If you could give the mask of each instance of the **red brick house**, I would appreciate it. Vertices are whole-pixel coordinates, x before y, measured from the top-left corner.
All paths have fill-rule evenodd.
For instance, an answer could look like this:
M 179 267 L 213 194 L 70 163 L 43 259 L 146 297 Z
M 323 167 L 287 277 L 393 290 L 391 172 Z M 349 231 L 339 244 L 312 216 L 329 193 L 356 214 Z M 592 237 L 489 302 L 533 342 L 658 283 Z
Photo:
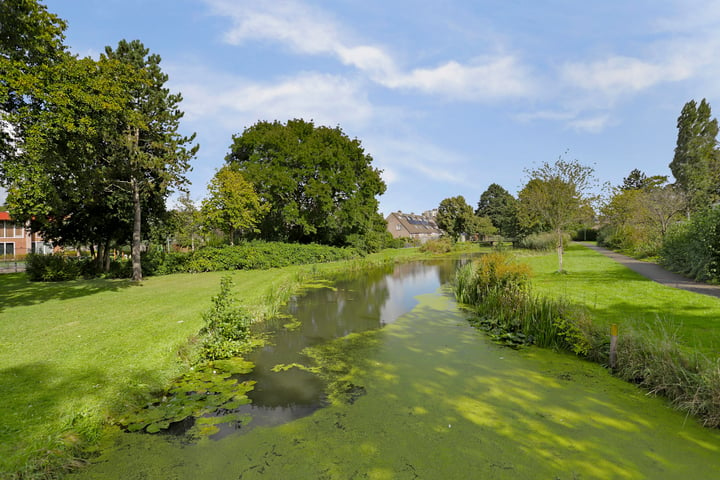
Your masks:
M 7 211 L 0 211 L 0 259 L 10 259 L 30 253 L 52 253 L 52 247 L 44 242 L 38 234 L 31 234 L 24 226 L 13 221 Z

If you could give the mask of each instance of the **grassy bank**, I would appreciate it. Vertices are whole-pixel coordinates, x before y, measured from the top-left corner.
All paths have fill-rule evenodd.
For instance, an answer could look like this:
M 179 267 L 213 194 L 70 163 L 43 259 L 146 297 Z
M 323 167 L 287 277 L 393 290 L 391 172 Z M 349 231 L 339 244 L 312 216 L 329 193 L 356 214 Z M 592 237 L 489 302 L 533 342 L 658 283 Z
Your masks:
M 125 280 L 90 280 L 46 284 L 29 282 L 23 274 L 0 275 L 0 388 L 3 392 L 0 412 L 0 478 L 27 477 L 52 478 L 84 448 L 94 443 L 102 433 L 103 423 L 115 413 L 146 399 L 187 368 L 188 342 L 202 327 L 201 315 L 210 305 L 211 296 L 217 293 L 221 277 L 228 272 L 181 274 L 149 278 L 138 287 Z M 415 248 L 382 252 L 359 260 L 266 270 L 238 271 L 231 273 L 237 298 L 261 319 L 270 314 L 308 279 L 381 262 L 407 260 L 421 256 Z
M 565 274 L 557 274 L 557 258 L 554 253 L 542 255 L 524 255 L 521 260 L 532 267 L 532 283 L 535 292 L 555 298 L 565 298 L 570 302 L 582 305 L 588 308 L 594 323 L 608 331 L 611 323 L 619 324 L 621 336 L 624 329 L 642 329 L 649 324 L 662 323 L 666 330 L 676 335 L 683 344 L 704 354 L 716 356 L 720 349 L 720 299 L 661 285 L 646 278 L 594 251 L 576 244 L 568 247 L 564 258 Z
M 487 255 L 471 265 L 467 265 L 458 272 L 455 289 L 459 300 L 474 310 L 475 316 L 471 322 L 484 329 L 500 342 L 516 345 L 526 343 L 570 352 L 605 365 L 609 364 L 609 323 L 615 323 L 621 326 L 613 372 L 622 379 L 638 384 L 652 393 L 664 396 L 679 410 L 698 417 L 706 426 L 720 428 L 720 360 L 717 353 L 720 299 L 666 287 L 638 275 L 604 256 L 580 246 L 569 248 L 566 261 L 569 274 L 554 274 L 556 258 L 551 255 L 526 255 L 517 262 L 506 254 Z M 537 272 L 530 283 L 526 264 L 531 264 Z

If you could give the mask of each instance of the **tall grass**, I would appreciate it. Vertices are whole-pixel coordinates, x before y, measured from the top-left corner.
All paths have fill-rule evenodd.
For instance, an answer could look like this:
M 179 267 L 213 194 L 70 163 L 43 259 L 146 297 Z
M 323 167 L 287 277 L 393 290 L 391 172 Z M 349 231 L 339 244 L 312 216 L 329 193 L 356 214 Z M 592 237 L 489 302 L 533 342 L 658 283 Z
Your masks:
M 515 263 L 507 253 L 493 253 L 461 268 L 456 274 L 455 291 L 458 301 L 470 308 L 477 316 L 470 322 L 490 332 L 491 336 L 507 344 L 534 344 L 541 347 L 572 352 L 589 360 L 607 365 L 609 356 L 609 337 L 598 324 L 593 323 L 587 307 L 573 304 L 563 298 L 557 299 L 533 294 L 530 287 L 529 267 Z M 637 384 L 652 393 L 666 397 L 675 408 L 696 416 L 708 427 L 720 427 L 720 360 L 711 361 L 698 351 L 690 351 L 679 342 L 677 329 L 667 322 L 657 321 L 645 326 L 623 332 L 618 345 L 615 373 L 618 377 Z

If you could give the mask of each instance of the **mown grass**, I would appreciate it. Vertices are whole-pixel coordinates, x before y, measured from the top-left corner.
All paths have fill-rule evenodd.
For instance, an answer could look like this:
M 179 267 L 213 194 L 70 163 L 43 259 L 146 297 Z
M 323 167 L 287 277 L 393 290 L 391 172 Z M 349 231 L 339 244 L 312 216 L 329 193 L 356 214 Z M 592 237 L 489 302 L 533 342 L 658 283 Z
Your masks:
M 644 330 L 647 325 L 661 323 L 664 329 L 673 333 L 689 348 L 696 349 L 704 354 L 715 357 L 720 350 L 720 299 L 661 285 L 638 274 L 601 254 L 575 243 L 567 248 L 564 260 L 565 274 L 557 274 L 557 256 L 553 253 L 539 255 L 535 254 L 526 254 L 520 259 L 532 267 L 532 283 L 535 292 L 555 298 L 564 298 L 571 302 L 587 306 L 594 323 L 608 328 L 613 323 L 618 324 L 621 336 L 624 327 Z
M 202 313 L 209 308 L 212 296 L 218 292 L 221 277 L 229 272 L 214 272 L 199 274 L 179 274 L 148 278 L 138 287 L 125 280 L 93 280 L 52 283 L 30 283 L 24 274 L 0 275 L 0 448 L 0 478 L 54 478 L 73 465 L 74 458 L 100 437 L 104 423 L 129 406 L 140 404 L 159 391 L 184 370 L 192 359 L 191 339 L 203 326 Z M 416 249 L 384 251 L 361 260 L 266 270 L 236 271 L 231 273 L 237 298 L 260 319 L 272 313 L 309 279 L 376 263 L 405 260 L 420 256 Z

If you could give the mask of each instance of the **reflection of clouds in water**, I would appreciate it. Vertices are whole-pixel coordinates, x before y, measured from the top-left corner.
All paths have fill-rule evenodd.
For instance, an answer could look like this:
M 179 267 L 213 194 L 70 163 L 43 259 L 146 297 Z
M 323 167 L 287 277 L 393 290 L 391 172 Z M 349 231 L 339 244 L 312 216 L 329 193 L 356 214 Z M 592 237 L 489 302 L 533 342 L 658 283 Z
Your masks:
M 392 275 L 386 275 L 384 280 L 390 294 L 380 309 L 380 325 L 386 325 L 392 323 L 399 317 L 413 308 L 418 303 L 415 296 L 425 293 L 432 293 L 440 287 L 439 270 L 438 266 L 431 266 L 415 264 L 398 265 Z

